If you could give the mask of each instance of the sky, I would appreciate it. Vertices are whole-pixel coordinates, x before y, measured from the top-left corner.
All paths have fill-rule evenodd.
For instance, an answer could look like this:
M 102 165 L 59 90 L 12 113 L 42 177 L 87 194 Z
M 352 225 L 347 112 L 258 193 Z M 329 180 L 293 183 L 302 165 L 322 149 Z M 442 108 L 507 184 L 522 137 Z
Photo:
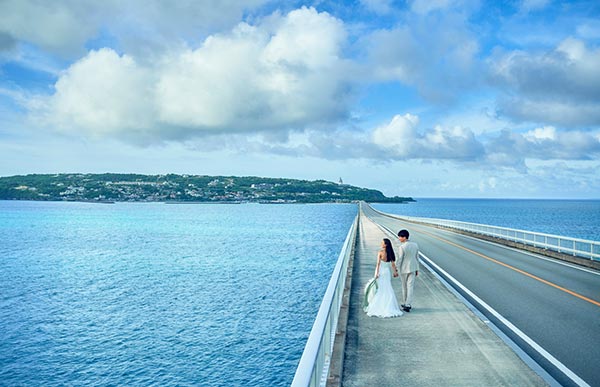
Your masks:
M 271 1 L 267 0 L 102 0 L 0 0 L 0 176 L 40 173 L 137 173 L 280 177 L 313 180 L 321 179 L 381 190 L 387 196 L 487 198 L 600 198 L 600 3 L 596 1 L 508 0 L 504 1 L 442 0 Z

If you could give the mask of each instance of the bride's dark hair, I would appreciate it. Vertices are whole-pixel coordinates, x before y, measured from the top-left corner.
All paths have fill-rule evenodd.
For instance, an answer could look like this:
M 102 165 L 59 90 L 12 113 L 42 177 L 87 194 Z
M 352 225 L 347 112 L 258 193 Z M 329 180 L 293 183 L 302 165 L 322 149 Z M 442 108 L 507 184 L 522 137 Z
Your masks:
M 384 238 L 383 240 L 385 244 L 386 258 L 386 262 L 395 262 L 396 259 L 394 251 L 392 247 L 391 241 L 387 238 Z

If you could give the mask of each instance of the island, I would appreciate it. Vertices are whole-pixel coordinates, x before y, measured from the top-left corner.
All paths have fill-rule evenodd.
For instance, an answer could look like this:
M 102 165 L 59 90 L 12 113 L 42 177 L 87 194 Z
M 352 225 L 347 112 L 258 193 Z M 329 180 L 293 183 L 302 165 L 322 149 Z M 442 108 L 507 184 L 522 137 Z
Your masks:
M 244 203 L 248 202 L 267 203 L 344 203 L 360 201 L 384 203 L 402 203 L 414 201 L 411 197 L 387 197 L 377 190 L 358 187 L 346 184 L 320 180 L 311 181 L 281 178 L 191 175 L 167 174 L 162 175 L 120 174 L 109 173 L 101 174 L 76 173 L 75 174 L 34 174 L 0 177 L 0 200 L 76 201 L 104 203 L 125 202 L 207 203 Z

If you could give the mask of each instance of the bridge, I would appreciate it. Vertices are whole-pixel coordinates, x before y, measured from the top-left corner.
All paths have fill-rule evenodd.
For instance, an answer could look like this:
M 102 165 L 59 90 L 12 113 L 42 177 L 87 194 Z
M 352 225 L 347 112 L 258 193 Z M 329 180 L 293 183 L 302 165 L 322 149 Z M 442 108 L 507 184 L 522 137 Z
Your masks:
M 447 225 L 382 213 L 361 202 L 358 216 L 349 232 L 298 367 L 292 386 L 491 386 L 600 386 L 600 262 L 594 258 L 599 249 L 595 242 L 575 241 L 561 253 L 547 247 L 534 246 L 532 251 L 514 247 L 514 241 L 497 243 L 497 236 L 474 235 L 471 231 L 449 229 Z M 403 227 L 411 232 L 410 239 L 420 245 L 421 270 L 416 280 L 413 310 L 399 318 L 383 319 L 368 317 L 362 310 L 363 286 L 373 275 L 377 252 L 384 237 L 397 241 L 396 232 Z M 578 257 L 581 244 L 583 255 L 590 254 L 588 259 Z M 392 284 L 400 297 L 400 282 Z M 566 255 L 566 260 L 553 258 L 558 255 Z

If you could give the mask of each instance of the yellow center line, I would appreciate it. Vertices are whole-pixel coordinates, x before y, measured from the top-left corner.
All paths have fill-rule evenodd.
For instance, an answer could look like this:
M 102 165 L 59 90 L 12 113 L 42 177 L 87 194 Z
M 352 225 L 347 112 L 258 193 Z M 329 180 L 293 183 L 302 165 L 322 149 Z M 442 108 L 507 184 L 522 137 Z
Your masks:
M 441 241 L 449 244 L 481 257 L 485 259 L 508 268 L 524 275 L 560 290 L 595 305 L 600 307 L 600 302 L 594 300 L 575 292 L 565 288 L 546 280 L 527 272 L 505 263 L 492 258 L 480 253 L 457 244 L 445 239 L 437 236 L 428 232 L 421 230 L 421 232 Z

